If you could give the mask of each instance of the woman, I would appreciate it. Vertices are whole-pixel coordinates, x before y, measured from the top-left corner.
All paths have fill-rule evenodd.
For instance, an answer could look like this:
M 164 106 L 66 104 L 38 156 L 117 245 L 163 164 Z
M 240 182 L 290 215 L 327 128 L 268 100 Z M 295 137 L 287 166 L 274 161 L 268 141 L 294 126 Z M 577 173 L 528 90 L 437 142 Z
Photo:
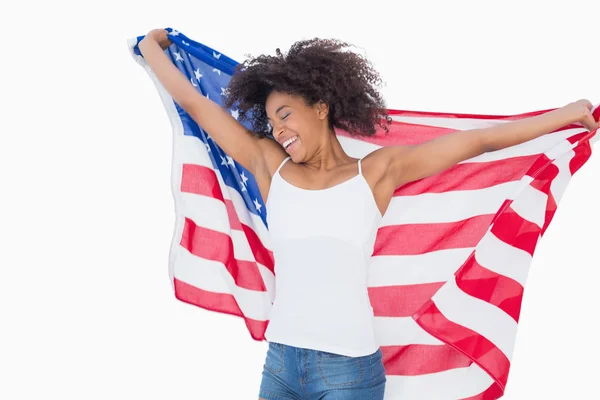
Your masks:
M 373 313 L 367 291 L 368 267 L 379 225 L 395 190 L 401 185 L 438 173 L 464 160 L 530 140 L 572 123 L 580 122 L 590 131 L 598 127 L 591 113 L 591 102 L 581 100 L 545 114 L 489 128 L 458 132 L 418 145 L 385 147 L 372 152 L 362 159 L 355 159 L 344 153 L 333 128 L 340 128 L 357 135 L 373 135 L 377 126 L 386 129 L 388 122 L 384 103 L 376 88 L 380 81 L 369 62 L 357 54 L 346 51 L 348 44 L 334 40 L 312 40 L 297 42 L 286 55 L 262 56 L 248 60 L 237 69 L 228 87 L 225 104 L 229 108 L 235 104 L 241 119 L 250 119 L 253 129 L 252 133 L 218 105 L 200 94 L 169 60 L 163 51 L 171 44 L 166 30 L 152 30 L 138 45 L 152 71 L 172 97 L 224 151 L 253 174 L 269 210 L 268 219 L 275 262 L 277 292 L 265 337 L 269 343 L 259 395 L 262 400 L 298 399 L 383 399 L 386 381 L 381 352 L 373 334 Z

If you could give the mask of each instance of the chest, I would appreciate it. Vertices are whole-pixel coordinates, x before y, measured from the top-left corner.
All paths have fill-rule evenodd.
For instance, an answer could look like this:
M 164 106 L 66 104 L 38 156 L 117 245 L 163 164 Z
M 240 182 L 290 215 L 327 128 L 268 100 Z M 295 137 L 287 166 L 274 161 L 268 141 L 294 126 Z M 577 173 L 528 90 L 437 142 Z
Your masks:
M 359 245 L 363 245 L 372 241 L 381 221 L 380 215 L 367 183 L 361 175 L 334 187 L 322 190 L 308 190 L 297 188 L 278 178 L 273 181 L 267 205 L 267 221 L 270 233 L 273 241 L 287 241 L 297 238 L 303 238 L 315 236 L 324 236 L 346 241 Z

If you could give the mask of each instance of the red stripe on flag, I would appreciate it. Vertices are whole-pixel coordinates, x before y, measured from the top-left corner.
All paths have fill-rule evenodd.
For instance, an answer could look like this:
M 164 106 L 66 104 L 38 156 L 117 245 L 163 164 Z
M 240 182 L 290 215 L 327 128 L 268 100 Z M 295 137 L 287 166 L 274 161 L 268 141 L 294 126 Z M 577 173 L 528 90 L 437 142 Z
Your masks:
M 544 154 L 543 154 L 538 156 L 538 157 L 535 161 L 530 167 L 526 174 L 527 175 L 532 177 L 536 177 L 539 173 L 543 172 L 546 168 L 550 167 L 553 160 L 551 160 Z
M 374 248 L 373 256 L 390 255 L 415 255 L 433 251 L 449 249 L 475 247 L 478 242 L 488 229 L 494 216 L 495 215 L 480 215 L 456 222 L 424 224 L 411 224 L 383 226 L 379 229 Z
M 496 400 L 502 397 L 503 395 L 503 390 L 496 384 L 492 384 L 490 387 L 483 392 L 477 395 L 468 398 L 460 399 L 463 400 Z
M 233 202 L 229 200 L 225 200 L 225 203 L 230 225 L 232 230 L 241 230 L 245 235 L 254 257 L 256 261 L 266 267 L 274 273 L 274 258 L 271 250 L 267 249 L 263 244 L 256 232 L 249 226 L 241 223 L 236 212 Z
M 230 226 L 232 230 L 238 230 L 243 231 L 248 241 L 255 260 L 274 272 L 273 260 L 273 256 L 271 251 L 265 248 L 255 231 L 250 227 L 241 223 L 232 200 L 225 200 L 221 191 L 217 177 L 213 170 L 203 166 L 188 164 L 183 164 L 181 191 L 215 198 L 224 202 Z M 226 246 L 226 242 L 221 242 L 219 246 Z M 248 261 L 237 261 L 237 263 L 248 263 Z M 250 276 L 253 274 L 249 273 L 246 275 Z M 247 288 L 257 287 L 259 286 L 253 286 Z M 215 259 L 213 258 L 204 257 L 210 259 Z
M 224 201 L 224 197 L 219 184 L 215 171 L 209 168 L 200 165 L 188 164 L 183 164 L 182 170 L 181 191 L 184 192 L 202 195 Z
M 274 257 L 272 251 L 265 248 L 260 239 L 254 230 L 250 227 L 242 224 L 242 229 L 247 239 L 256 262 L 260 263 L 266 267 L 274 273 Z
M 467 356 L 475 362 L 493 378 L 503 391 L 507 381 L 510 362 L 506 355 L 490 341 L 481 335 L 463 326 L 457 324 L 449 320 L 442 314 L 433 301 L 429 301 L 418 314 L 413 317 L 420 326 L 433 336 L 446 343 Z
M 569 165 L 571 174 L 572 176 L 577 171 L 587 162 L 591 155 L 592 151 L 591 144 L 587 141 L 577 145 L 574 149 L 575 155 L 571 160 Z
M 251 290 L 266 291 L 257 263 L 253 261 L 244 261 L 235 259 L 233 247 L 233 243 L 230 237 L 226 234 L 198 226 L 190 219 L 186 218 L 180 244 L 191 253 L 202 258 L 219 262 L 223 264 L 232 276 L 237 286 Z
M 584 142 L 588 142 L 591 138 L 597 134 L 597 130 L 595 131 L 590 132 L 588 131 L 584 131 L 578 134 L 571 136 L 567 139 L 570 143 L 574 144 L 579 141 Z M 574 127 L 577 128 L 582 128 L 580 127 L 582 126 L 578 125 Z
M 366 143 L 369 143 L 383 147 L 398 145 L 412 145 L 417 144 L 443 136 L 456 131 L 456 129 L 452 129 L 440 127 L 435 127 L 394 121 L 388 126 L 389 132 L 387 135 L 380 127 L 373 136 L 360 136 L 359 140 Z M 357 136 L 351 134 L 344 130 L 336 129 L 335 132 L 337 136 L 354 138 Z
M 517 323 L 519 318 L 523 292 L 523 286 L 512 279 L 485 268 L 478 263 L 474 257 L 470 257 L 467 261 L 456 274 L 456 282 L 458 287 L 464 292 L 476 298 L 480 299 L 501 309 L 513 318 Z
M 232 201 L 230 200 L 226 200 L 224 201 L 226 208 L 226 210 L 231 230 L 243 230 L 243 227 L 241 222 L 236 212 L 235 207 Z
M 571 175 L 574 175 L 577 170 L 590 158 L 592 150 L 589 142 L 583 142 L 574 148 L 575 156 L 570 161 L 569 167 Z M 550 190 L 551 184 L 554 176 L 547 177 L 547 185 L 542 189 L 546 189 L 548 194 L 548 201 L 546 206 L 545 221 L 541 233 L 543 236 L 549 226 L 556 212 L 558 206 L 553 195 Z M 556 176 L 558 173 L 558 167 L 554 166 Z M 543 180 L 543 177 L 539 178 Z
M 391 375 L 414 376 L 439 372 L 451 369 L 467 367 L 472 364 L 472 360 L 449 346 L 445 345 L 428 345 L 416 345 L 396 346 L 381 346 L 384 366 L 386 371 L 386 375 Z
M 540 234 L 543 236 L 545 233 L 556 212 L 557 208 L 557 204 L 554 198 L 551 193 L 549 193 L 548 200 L 546 205 L 545 220 Z
M 554 164 L 550 164 L 536 176 L 534 180 L 530 184 L 531 186 L 547 195 L 546 210 L 545 212 L 544 223 L 541 230 L 540 235 L 543 236 L 551 221 L 557 209 L 557 205 L 551 191 L 551 186 L 553 181 L 559 173 L 558 167 Z
M 250 333 L 253 339 L 260 341 L 264 340 L 264 333 L 268 325 L 268 321 L 261 321 L 248 318 L 243 315 L 235 299 L 232 295 L 228 294 L 211 292 L 200 289 L 174 278 L 175 297 L 179 300 L 186 303 L 200 307 L 207 310 L 217 312 L 238 316 L 243 318 Z
M 445 282 L 438 282 L 436 283 L 430 283 L 410 285 L 405 285 L 378 287 L 369 287 L 368 290 L 370 300 L 375 316 L 388 317 L 406 317 L 411 316 L 421 308 L 423 304 L 427 302 Z
M 559 172 L 559 170 L 557 166 L 551 163 L 542 170 L 535 175 L 535 179 L 530 183 L 530 186 L 550 196 L 550 190 L 552 182 L 555 179 Z
M 492 226 L 491 231 L 497 238 L 510 245 L 525 251 L 533 256 L 534 251 L 541 233 L 541 227 L 524 219 L 513 210 L 512 207 L 508 207 L 499 215 Z

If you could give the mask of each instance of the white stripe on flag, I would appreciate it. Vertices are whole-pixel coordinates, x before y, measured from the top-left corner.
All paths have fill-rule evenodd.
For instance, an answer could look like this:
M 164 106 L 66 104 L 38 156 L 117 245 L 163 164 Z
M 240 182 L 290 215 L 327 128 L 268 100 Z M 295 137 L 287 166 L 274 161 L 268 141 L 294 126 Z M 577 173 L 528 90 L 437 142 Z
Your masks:
M 424 193 L 412 196 L 396 196 L 392 198 L 382 222 L 384 226 L 390 225 L 436 223 L 455 222 L 482 215 L 495 215 L 506 198 L 513 194 L 518 187 L 522 185 L 520 181 L 512 181 L 481 189 L 436 193 Z
M 452 369 L 436 373 L 413 376 L 407 376 L 387 375 L 385 394 L 385 399 L 420 400 L 440 400 L 461 399 L 471 397 L 481 393 L 491 386 L 494 382 L 492 378 L 480 368 L 475 363 L 470 366 L 463 368 Z
M 442 314 L 449 320 L 474 331 L 486 338 L 502 351 L 506 357 L 510 360 L 513 351 L 514 341 L 516 337 L 517 324 L 512 317 L 499 308 L 489 303 L 471 296 L 463 292 L 456 284 L 455 279 L 450 279 L 433 297 L 433 301 Z
M 236 229 L 231 229 L 228 218 L 225 204 L 221 201 L 210 197 L 182 192 L 181 195 L 180 209 L 183 215 L 190 219 L 198 226 L 228 235 L 232 239 L 234 255 L 237 260 L 256 261 L 244 232 Z
M 570 170 L 570 163 L 574 156 L 575 156 L 575 152 L 573 150 L 569 150 L 566 154 L 559 158 L 552 163 L 557 166 L 559 170 L 558 174 L 551 183 L 550 190 L 554 199 L 557 205 L 559 203 L 572 177 Z
M 373 144 L 352 138 L 344 136 L 338 136 L 338 139 L 342 147 L 347 154 L 352 157 L 357 158 L 362 158 L 374 151 L 380 148 L 381 146 Z
M 531 255 L 527 252 L 512 246 L 498 239 L 493 233 L 488 232 L 479 243 L 475 251 L 475 258 L 478 264 L 487 269 L 512 279 L 524 286 L 528 277 L 529 269 L 532 259 Z
M 546 194 L 533 187 L 530 184 L 523 187 L 521 192 L 514 201 L 510 205 L 515 212 L 524 219 L 537 225 L 541 228 L 544 224 L 545 218 L 546 206 L 548 198 Z
M 271 239 L 270 234 L 262 220 L 259 216 L 253 213 L 249 212 L 240 193 L 234 190 L 230 190 L 230 197 L 237 215 L 241 223 L 252 228 L 252 229 L 259 238 L 265 248 L 272 251 Z
M 174 152 L 177 162 L 184 164 L 190 164 L 203 166 L 212 170 L 213 166 L 205 145 L 200 139 L 194 136 L 182 135 L 176 138 Z
M 265 294 L 268 298 L 271 303 L 274 301 L 275 295 L 275 275 L 265 266 L 257 262 L 258 267 L 266 290 Z M 270 313 L 271 304 L 269 304 L 268 308 Z
M 181 215 L 189 217 L 199 225 L 225 233 L 229 232 L 229 225 L 226 210 L 220 200 L 213 200 L 205 196 L 182 192 L 177 188 L 174 193 L 178 193 L 183 201 L 178 209 Z M 216 169 L 215 173 L 225 200 L 231 200 L 241 223 L 251 227 L 260 239 L 266 249 L 271 249 L 269 232 L 259 216 L 249 212 L 241 195 L 238 191 L 226 185 L 219 171 Z M 206 153 L 206 148 L 198 138 L 185 135 L 178 140 L 182 156 L 177 159 L 182 163 L 203 166 L 213 170 L 212 164 L 208 156 L 201 156 Z M 209 218 L 213 220 L 218 220 L 222 222 L 208 221 Z M 181 164 L 179 164 L 179 171 L 181 171 Z M 193 147 L 196 150 L 190 151 Z M 212 216 L 212 212 L 217 213 Z
M 210 197 L 184 192 L 179 192 L 180 201 L 179 204 L 179 211 L 181 215 L 192 220 L 196 225 L 219 232 L 227 234 L 231 231 L 225 204 L 220 200 Z
M 176 260 L 175 278 L 181 281 L 200 289 L 211 292 L 230 294 L 234 295 L 236 301 L 242 312 L 246 317 L 262 321 L 267 320 L 269 315 L 270 303 L 269 295 L 263 291 L 256 291 L 238 287 L 235 283 L 229 272 L 222 263 L 205 259 L 195 256 L 181 246 L 173 251 L 177 251 Z
M 474 248 L 471 247 L 467 248 L 456 248 L 433 251 L 417 255 L 402 255 L 396 256 L 392 255 L 372 256 L 369 267 L 369 287 L 423 284 L 447 281 L 465 261 L 472 252 Z

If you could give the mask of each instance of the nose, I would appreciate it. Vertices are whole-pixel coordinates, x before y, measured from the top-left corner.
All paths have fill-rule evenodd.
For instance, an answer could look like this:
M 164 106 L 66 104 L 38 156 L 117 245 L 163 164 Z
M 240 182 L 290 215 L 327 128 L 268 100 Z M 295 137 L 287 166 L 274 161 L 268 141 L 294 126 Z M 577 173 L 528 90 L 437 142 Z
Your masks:
M 272 133 L 274 138 L 276 139 L 280 138 L 279 137 L 285 130 L 284 126 L 281 124 L 276 124 L 272 125 Z

